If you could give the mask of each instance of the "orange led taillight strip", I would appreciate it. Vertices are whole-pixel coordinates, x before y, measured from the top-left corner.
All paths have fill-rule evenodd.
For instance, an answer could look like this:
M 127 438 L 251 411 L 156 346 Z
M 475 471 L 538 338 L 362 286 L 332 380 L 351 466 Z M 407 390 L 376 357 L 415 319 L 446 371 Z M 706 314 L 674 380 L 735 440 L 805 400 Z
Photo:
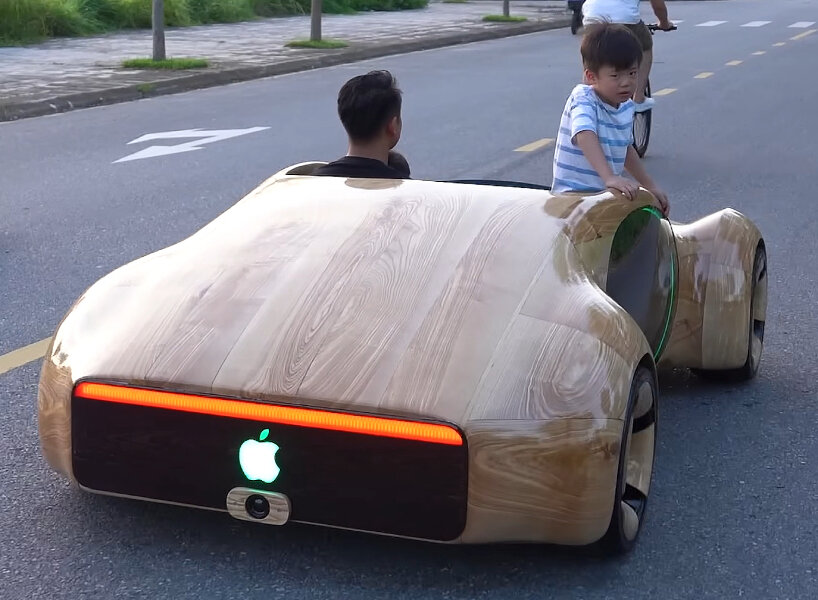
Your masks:
M 76 388 L 75 395 L 87 399 L 227 417 L 255 420 L 281 424 L 323 429 L 451 445 L 462 445 L 463 441 L 459 432 L 450 426 L 377 417 L 356 415 L 312 409 L 284 406 L 144 389 L 88 382 L 82 382 Z

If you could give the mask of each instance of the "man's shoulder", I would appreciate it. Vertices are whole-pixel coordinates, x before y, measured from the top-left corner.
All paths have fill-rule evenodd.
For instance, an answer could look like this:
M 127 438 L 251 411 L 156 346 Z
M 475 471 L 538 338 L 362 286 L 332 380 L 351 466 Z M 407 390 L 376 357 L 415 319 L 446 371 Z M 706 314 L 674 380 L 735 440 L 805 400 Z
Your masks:
M 313 175 L 320 176 L 353 177 L 351 178 L 401 178 L 401 174 L 396 170 L 381 161 L 369 158 L 354 156 L 345 156 L 341 158 L 321 166 L 313 172 Z

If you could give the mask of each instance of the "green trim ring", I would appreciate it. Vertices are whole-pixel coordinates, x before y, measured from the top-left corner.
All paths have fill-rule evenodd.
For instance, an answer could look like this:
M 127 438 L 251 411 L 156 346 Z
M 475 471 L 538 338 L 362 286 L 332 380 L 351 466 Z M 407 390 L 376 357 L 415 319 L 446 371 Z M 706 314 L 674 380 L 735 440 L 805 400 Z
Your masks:
M 668 225 L 671 229 L 671 240 L 673 247 L 671 261 L 671 271 L 670 300 L 668 304 L 663 332 L 653 358 L 657 363 L 663 351 L 668 340 L 668 335 L 675 309 L 677 297 L 676 282 L 676 272 L 678 256 L 675 245 L 675 236 L 672 235 L 672 228 L 668 219 Z M 665 216 L 656 208 L 652 206 L 645 206 L 640 209 L 653 215 L 660 220 L 667 220 Z

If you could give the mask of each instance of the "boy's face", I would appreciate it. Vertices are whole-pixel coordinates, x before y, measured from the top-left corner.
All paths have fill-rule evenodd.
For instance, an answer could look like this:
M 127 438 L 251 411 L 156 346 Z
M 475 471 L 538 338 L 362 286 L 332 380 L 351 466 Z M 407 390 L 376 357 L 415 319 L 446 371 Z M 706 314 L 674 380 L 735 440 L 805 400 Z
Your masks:
M 585 76 L 588 83 L 593 86 L 598 95 L 607 103 L 616 106 L 630 99 L 635 91 L 638 71 L 638 62 L 627 69 L 617 69 L 611 66 L 605 66 L 595 73 L 586 69 Z

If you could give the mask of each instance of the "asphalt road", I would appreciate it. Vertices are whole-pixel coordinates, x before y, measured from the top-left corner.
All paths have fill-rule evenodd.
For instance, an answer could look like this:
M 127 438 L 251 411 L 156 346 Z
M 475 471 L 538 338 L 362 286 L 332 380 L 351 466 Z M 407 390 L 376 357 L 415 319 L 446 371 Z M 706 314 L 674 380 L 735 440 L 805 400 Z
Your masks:
M 35 406 L 39 360 L 0 374 L 0 598 L 492 598 L 815 598 L 818 587 L 818 469 L 815 287 L 818 279 L 818 204 L 814 201 L 818 122 L 814 106 L 818 31 L 792 23 L 818 21 L 818 5 L 807 0 L 732 0 L 728 2 L 671 2 L 671 18 L 683 21 L 678 32 L 657 34 L 653 90 L 676 90 L 658 97 L 647 167 L 670 195 L 673 219 L 685 222 L 730 205 L 758 222 L 766 238 L 771 284 L 765 347 L 760 378 L 744 386 L 705 385 L 682 371 L 662 378 L 660 446 L 647 524 L 635 552 L 621 560 L 600 559 L 571 549 L 530 546 L 447 547 L 306 526 L 260 527 L 213 513 L 88 495 L 72 489 L 48 469 L 39 452 Z M 404 90 L 404 150 L 417 178 L 492 177 L 550 183 L 552 145 L 526 152 L 514 150 L 555 134 L 565 98 L 579 77 L 578 38 L 561 31 L 413 54 L 214 89 L 0 125 L 0 356 L 50 335 L 68 306 L 88 285 L 113 268 L 191 234 L 279 168 L 307 159 L 331 159 L 344 153 L 345 140 L 333 108 L 337 89 L 348 77 L 371 68 L 391 68 Z M 113 162 L 151 144 L 126 144 L 144 134 L 197 128 L 222 130 L 252 127 L 270 129 L 206 145 L 197 151 L 118 163 Z M 710 27 L 696 26 L 706 21 L 727 21 Z

